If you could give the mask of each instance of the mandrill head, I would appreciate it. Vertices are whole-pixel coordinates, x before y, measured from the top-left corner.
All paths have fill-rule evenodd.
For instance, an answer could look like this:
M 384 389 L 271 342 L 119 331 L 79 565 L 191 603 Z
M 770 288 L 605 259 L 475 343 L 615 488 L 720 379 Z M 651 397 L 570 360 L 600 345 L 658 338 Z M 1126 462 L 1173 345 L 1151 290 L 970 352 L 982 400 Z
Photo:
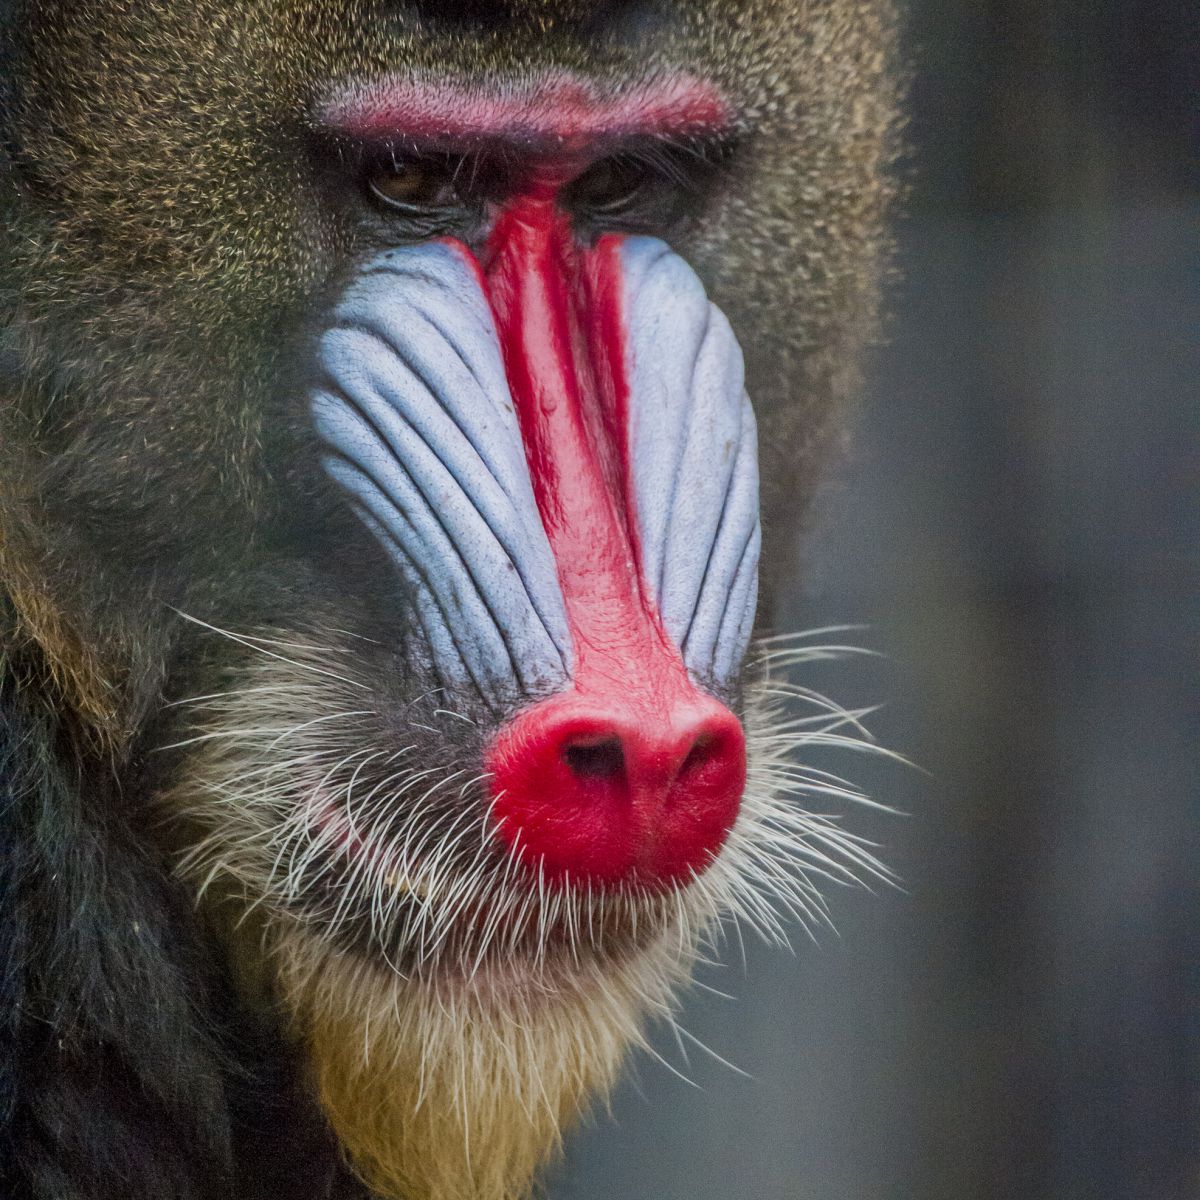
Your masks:
M 810 875 L 874 868 L 864 848 L 797 799 L 826 785 L 790 757 L 814 729 L 828 739 L 845 714 L 783 717 L 762 669 L 745 668 L 759 604 L 762 544 L 776 563 L 872 324 L 893 129 L 890 14 L 884 0 L 580 4 L 567 0 L 129 4 L 29 3 L 8 95 L 3 364 L 11 379 L 1 561 L 14 623 L 151 829 L 156 849 L 195 892 L 247 999 L 274 1013 L 303 1052 L 318 1101 L 354 1169 L 377 1194 L 399 1200 L 515 1200 L 654 1015 L 667 1015 L 703 936 L 727 913 L 776 930 L 775 905 L 805 917 L 821 904 Z

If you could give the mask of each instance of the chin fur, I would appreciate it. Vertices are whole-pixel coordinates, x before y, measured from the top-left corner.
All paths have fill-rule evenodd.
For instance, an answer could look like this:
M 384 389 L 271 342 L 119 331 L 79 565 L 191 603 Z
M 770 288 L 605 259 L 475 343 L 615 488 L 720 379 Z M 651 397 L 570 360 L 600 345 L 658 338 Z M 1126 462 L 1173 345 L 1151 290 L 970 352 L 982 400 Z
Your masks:
M 183 705 L 199 718 L 171 748 L 185 752 L 180 781 L 162 801 L 180 871 L 201 895 L 231 900 L 234 924 L 253 916 L 258 975 L 264 974 L 308 1052 L 322 1106 L 357 1170 L 377 1193 L 400 1200 L 520 1200 L 540 1166 L 558 1152 L 563 1130 L 609 1088 L 629 1048 L 644 1045 L 647 1019 L 673 1019 L 674 998 L 728 918 L 782 941 L 788 916 L 809 927 L 828 920 L 819 884 L 889 876 L 863 842 L 830 817 L 806 811 L 807 796 L 863 801 L 847 783 L 798 761 L 804 747 L 836 745 L 882 753 L 861 735 L 860 716 L 779 678 L 785 670 L 839 649 L 792 640 L 763 643 L 745 695 L 750 777 L 740 815 L 720 855 L 686 887 L 659 894 L 554 888 L 526 871 L 489 836 L 482 777 L 464 761 L 413 754 L 412 762 L 446 762 L 435 769 L 410 765 L 404 749 L 382 748 L 375 705 L 330 635 L 227 634 L 249 651 L 235 681 Z
M 517 970 L 497 980 L 490 971 L 442 983 L 407 979 L 297 932 L 279 937 L 279 981 L 299 1036 L 306 1044 L 322 1106 L 363 1180 L 379 1194 L 399 1200 L 518 1200 L 526 1195 L 538 1168 L 558 1154 L 563 1133 L 596 1097 L 608 1091 L 630 1046 L 643 1043 L 646 1012 L 668 1012 L 674 987 L 685 978 L 690 959 L 667 939 L 618 965 L 563 973 L 556 987 Z

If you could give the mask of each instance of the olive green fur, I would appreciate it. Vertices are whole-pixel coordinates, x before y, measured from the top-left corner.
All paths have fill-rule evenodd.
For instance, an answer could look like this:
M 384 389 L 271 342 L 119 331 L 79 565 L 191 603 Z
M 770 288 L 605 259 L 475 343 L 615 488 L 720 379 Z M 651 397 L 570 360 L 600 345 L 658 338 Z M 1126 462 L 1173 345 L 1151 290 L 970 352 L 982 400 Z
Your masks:
M 602 4 L 512 3 L 509 21 L 483 31 L 404 15 L 403 6 L 360 2 L 48 2 L 32 4 L 20 25 L 7 133 L 0 291 L 5 396 L 0 523 L 71 626 L 98 652 L 121 699 L 120 732 L 130 734 L 146 714 L 160 676 L 136 663 L 146 628 L 164 622 L 163 601 L 220 615 L 220 598 L 253 563 L 264 564 L 278 464 L 270 450 L 288 437 L 287 384 L 302 356 L 306 316 L 362 240 L 351 218 L 323 201 L 308 151 L 314 111 L 332 84 L 388 72 L 445 72 L 477 83 L 561 66 L 617 85 L 680 69 L 713 79 L 734 98 L 747 143 L 734 179 L 683 246 L 746 345 L 750 388 L 759 414 L 769 517 L 802 504 L 839 407 L 853 387 L 863 347 L 872 335 L 897 139 L 894 25 L 890 5 L 879 0 L 723 0 L 649 7 L 651 35 L 604 37 Z M 768 565 L 785 560 L 790 521 L 768 521 Z

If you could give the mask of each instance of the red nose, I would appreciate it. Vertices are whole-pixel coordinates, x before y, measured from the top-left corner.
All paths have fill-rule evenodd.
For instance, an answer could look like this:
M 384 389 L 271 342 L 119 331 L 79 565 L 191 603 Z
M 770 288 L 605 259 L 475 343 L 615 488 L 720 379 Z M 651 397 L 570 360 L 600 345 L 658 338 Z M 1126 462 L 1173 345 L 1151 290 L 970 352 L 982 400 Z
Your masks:
M 571 692 L 525 708 L 501 730 L 490 749 L 487 765 L 492 774 L 492 810 L 497 833 L 523 862 L 550 880 L 583 886 L 626 883 L 656 889 L 684 882 L 705 869 L 721 847 L 735 819 L 746 780 L 745 741 L 741 725 L 729 710 L 712 698 L 690 687 L 650 713 L 635 694 L 623 702 Z

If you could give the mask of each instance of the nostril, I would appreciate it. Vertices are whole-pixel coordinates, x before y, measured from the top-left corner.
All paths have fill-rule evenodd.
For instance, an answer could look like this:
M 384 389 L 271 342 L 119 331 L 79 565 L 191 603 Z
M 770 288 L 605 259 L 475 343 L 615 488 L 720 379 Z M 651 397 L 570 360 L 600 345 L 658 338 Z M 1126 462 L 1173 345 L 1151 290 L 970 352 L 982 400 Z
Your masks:
M 631 684 L 629 698 L 576 692 L 544 699 L 513 715 L 499 730 L 484 759 L 491 776 L 491 813 L 497 837 L 537 876 L 573 886 L 635 884 L 652 889 L 690 882 L 712 862 L 735 823 L 746 781 L 745 737 L 737 718 L 716 700 L 692 689 L 635 704 L 640 692 Z
M 697 736 L 680 767 L 677 777 L 680 781 L 699 773 L 715 759 L 721 757 L 717 736 L 706 732 Z
M 566 744 L 562 751 L 563 758 L 570 770 L 579 778 L 614 779 L 621 777 L 625 769 L 625 757 L 620 740 L 614 736 L 600 738 L 578 739 Z

